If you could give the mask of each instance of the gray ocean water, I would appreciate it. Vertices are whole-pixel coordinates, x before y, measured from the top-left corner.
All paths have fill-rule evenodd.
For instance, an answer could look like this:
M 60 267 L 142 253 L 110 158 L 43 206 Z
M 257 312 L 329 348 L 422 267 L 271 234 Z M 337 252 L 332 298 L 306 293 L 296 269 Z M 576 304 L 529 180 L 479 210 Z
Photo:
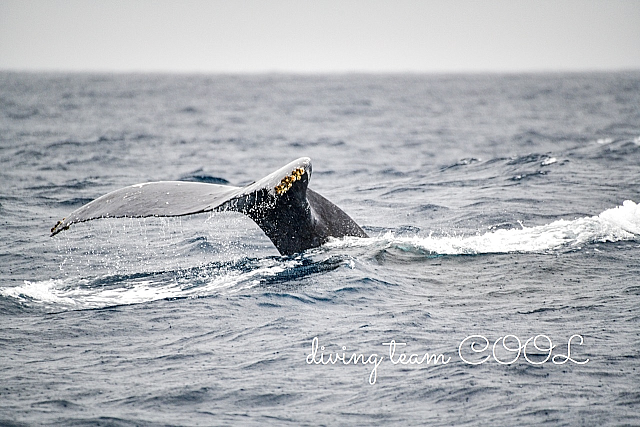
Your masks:
M 640 73 L 489 75 L 228 75 L 149 75 L 27 74 L 3 72 L 0 77 L 0 425 L 522 425 L 640 425 L 640 124 Z M 205 214 L 179 218 L 113 219 L 79 224 L 51 239 L 48 229 L 73 210 L 108 192 L 132 184 L 160 180 L 180 180 L 247 185 L 303 155 L 313 159 L 312 188 L 345 210 L 372 237 L 340 239 L 292 257 L 281 257 L 254 222 L 239 214 Z

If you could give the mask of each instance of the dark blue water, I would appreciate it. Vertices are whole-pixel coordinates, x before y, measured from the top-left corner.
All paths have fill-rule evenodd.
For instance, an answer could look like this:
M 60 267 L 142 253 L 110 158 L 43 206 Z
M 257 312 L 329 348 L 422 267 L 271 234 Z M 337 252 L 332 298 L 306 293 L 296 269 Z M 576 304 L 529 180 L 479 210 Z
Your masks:
M 259 76 L 0 74 L 0 425 L 398 425 L 505 425 L 549 423 L 563 425 L 636 425 L 640 417 L 640 90 L 640 73 L 434 76 L 409 75 Z M 182 180 L 247 185 L 302 155 L 313 158 L 311 187 L 344 209 L 372 238 L 337 240 L 294 257 L 281 257 L 258 227 L 240 214 L 203 214 L 190 217 L 102 220 L 79 224 L 51 239 L 48 231 L 60 218 L 104 193 L 132 184 L 157 180 Z

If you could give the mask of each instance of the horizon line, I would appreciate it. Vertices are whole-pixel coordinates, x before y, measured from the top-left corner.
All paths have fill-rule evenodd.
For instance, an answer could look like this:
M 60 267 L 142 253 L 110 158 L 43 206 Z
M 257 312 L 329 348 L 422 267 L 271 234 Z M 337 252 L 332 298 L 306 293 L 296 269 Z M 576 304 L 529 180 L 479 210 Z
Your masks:
M 569 68 L 511 69 L 443 69 L 417 70 L 413 69 L 401 70 L 338 69 L 316 70 L 298 70 L 276 69 L 252 70 L 212 70 L 150 69 L 110 69 L 88 68 L 84 69 L 62 68 L 36 68 L 4 67 L 0 66 L 0 72 L 5 73 L 32 74 L 106 74 L 123 75 L 144 74 L 167 75 L 297 75 L 305 76 L 322 75 L 504 75 L 527 74 L 585 74 L 608 73 L 640 72 L 640 67 L 601 68 L 597 67 L 591 68 Z

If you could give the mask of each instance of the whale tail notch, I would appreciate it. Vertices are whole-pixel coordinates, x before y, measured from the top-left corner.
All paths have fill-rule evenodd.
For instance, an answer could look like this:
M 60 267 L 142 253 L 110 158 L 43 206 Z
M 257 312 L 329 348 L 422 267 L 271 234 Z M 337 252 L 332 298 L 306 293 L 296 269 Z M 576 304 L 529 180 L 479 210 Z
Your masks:
M 244 187 L 205 183 L 174 181 L 152 182 L 134 185 L 110 192 L 77 209 L 51 229 L 51 237 L 68 228 L 73 224 L 101 218 L 141 217 L 161 217 L 182 216 L 215 211 L 235 211 L 247 215 L 264 231 L 282 255 L 289 255 L 322 245 L 331 237 L 338 238 L 348 236 L 367 237 L 366 233 L 342 210 L 319 194 L 308 188 L 312 168 L 310 158 L 304 157 L 292 162 L 256 182 Z

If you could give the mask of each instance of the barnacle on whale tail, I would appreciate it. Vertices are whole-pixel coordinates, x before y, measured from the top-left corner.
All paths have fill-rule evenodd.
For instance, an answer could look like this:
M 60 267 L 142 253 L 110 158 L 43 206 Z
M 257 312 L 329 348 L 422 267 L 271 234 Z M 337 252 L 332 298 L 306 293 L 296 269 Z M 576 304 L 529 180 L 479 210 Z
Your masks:
M 287 192 L 291 187 L 295 181 L 300 180 L 305 172 L 304 168 L 297 168 L 292 171 L 290 175 L 285 176 L 281 181 L 280 184 L 275 187 L 275 190 L 278 195 L 281 195 Z

